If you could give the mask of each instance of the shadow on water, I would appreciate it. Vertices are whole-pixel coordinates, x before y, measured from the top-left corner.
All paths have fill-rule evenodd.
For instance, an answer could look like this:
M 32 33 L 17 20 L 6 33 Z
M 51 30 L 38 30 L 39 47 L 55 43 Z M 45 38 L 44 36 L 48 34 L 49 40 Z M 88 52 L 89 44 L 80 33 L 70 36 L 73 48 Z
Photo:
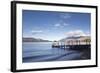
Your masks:
M 27 62 L 31 60 L 31 62 L 45 62 L 45 61 L 63 61 L 66 60 L 67 61 L 67 60 L 86 60 L 86 59 L 90 59 L 91 58 L 91 52 L 90 52 L 90 49 L 83 49 L 83 50 L 71 50 L 71 49 L 66 49 L 64 48 L 63 50 L 62 48 L 53 48 L 53 53 L 50 54 L 40 55 L 39 56 L 30 56 L 30 57 L 25 57 L 25 58 L 23 58 L 23 62 Z M 76 54 L 79 54 L 79 56 L 75 56 Z M 61 58 L 66 57 L 62 60 Z M 72 57 L 72 58 L 67 58 L 67 57 Z M 75 55 L 74 54 L 75 54 Z M 74 56 L 75 56 L 75 57 Z M 39 60 L 40 59 L 40 60 Z
M 57 48 L 59 49 L 63 49 L 65 51 L 74 51 L 78 53 L 82 53 L 80 54 L 80 58 L 73 58 L 73 60 L 82 60 L 91 59 L 91 45 L 79 45 L 77 46 L 70 46 L 70 48 Z M 69 56 L 71 54 L 70 52 Z M 68 56 L 68 55 L 67 54 L 67 56 Z
M 82 53 L 80 56 L 81 56 L 80 59 L 91 59 L 91 45 L 73 45 L 68 47 L 71 47 L 69 48 L 60 48 L 58 49 L 62 49 L 66 51 L 66 50 L 69 51 L 67 50 L 72 51 L 76 51 Z
M 46 44 L 42 44 L 42 46 L 39 46 L 39 44 L 34 46 L 34 44 L 28 44 L 26 45 L 25 43 L 25 47 L 23 44 L 24 49 L 23 52 L 23 60 L 24 64 L 26 62 L 38 62 L 53 61 L 60 61 L 75 60 L 82 60 L 91 59 L 91 51 L 90 44 L 89 46 L 85 45 L 87 46 L 80 45 L 82 46 L 77 45 L 79 46 L 70 46 L 70 48 L 63 48 L 51 47 L 51 44 L 47 45 L 48 44 L 44 45 Z

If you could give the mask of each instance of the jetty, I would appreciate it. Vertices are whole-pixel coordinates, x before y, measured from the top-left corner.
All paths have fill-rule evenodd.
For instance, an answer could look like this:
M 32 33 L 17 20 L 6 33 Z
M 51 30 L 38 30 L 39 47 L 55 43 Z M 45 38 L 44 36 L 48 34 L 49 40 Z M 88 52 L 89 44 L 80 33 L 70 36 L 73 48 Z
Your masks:
M 71 38 L 67 39 L 64 41 L 54 41 L 52 45 L 52 48 L 61 48 L 64 49 L 62 48 L 67 49 L 84 49 L 89 48 L 87 49 L 91 48 L 91 44 L 90 46 L 91 41 L 90 37 L 80 37 L 78 38 Z

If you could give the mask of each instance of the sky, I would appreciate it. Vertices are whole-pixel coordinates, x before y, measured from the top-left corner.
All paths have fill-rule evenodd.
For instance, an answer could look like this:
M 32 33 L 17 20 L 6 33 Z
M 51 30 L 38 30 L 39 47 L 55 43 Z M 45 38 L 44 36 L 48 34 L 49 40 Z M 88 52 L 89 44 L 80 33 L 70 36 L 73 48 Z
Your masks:
M 23 10 L 22 13 L 22 17 L 23 37 L 31 37 L 43 39 L 52 41 L 57 40 L 59 40 L 66 37 L 73 36 L 81 36 L 90 35 L 91 19 L 91 14 L 89 13 L 69 12 L 64 12 L 48 11 L 44 11 L 28 10 Z

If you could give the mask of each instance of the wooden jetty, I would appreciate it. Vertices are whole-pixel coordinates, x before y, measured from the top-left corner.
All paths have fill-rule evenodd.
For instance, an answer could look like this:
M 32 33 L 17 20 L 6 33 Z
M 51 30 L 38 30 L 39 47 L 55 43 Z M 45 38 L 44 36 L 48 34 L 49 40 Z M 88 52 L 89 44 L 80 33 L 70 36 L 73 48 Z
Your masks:
M 80 37 L 82 38 L 74 39 L 68 39 L 63 42 L 61 41 L 54 41 L 52 45 L 52 48 L 61 48 L 68 49 L 66 48 L 75 49 L 81 49 L 90 48 L 91 47 L 90 43 L 91 41 L 89 37 Z

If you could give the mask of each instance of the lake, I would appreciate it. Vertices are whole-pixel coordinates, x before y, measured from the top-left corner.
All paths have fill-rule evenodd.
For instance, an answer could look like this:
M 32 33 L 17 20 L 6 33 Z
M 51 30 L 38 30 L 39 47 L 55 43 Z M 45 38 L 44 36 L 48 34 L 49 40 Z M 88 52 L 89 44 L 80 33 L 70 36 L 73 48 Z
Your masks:
M 75 60 L 80 60 L 89 59 L 85 54 L 84 52 L 75 50 L 60 48 L 52 48 L 52 42 L 23 42 L 22 48 L 23 46 L 22 53 L 22 59 L 23 63 L 36 62 L 40 62 L 55 61 L 60 61 Z

